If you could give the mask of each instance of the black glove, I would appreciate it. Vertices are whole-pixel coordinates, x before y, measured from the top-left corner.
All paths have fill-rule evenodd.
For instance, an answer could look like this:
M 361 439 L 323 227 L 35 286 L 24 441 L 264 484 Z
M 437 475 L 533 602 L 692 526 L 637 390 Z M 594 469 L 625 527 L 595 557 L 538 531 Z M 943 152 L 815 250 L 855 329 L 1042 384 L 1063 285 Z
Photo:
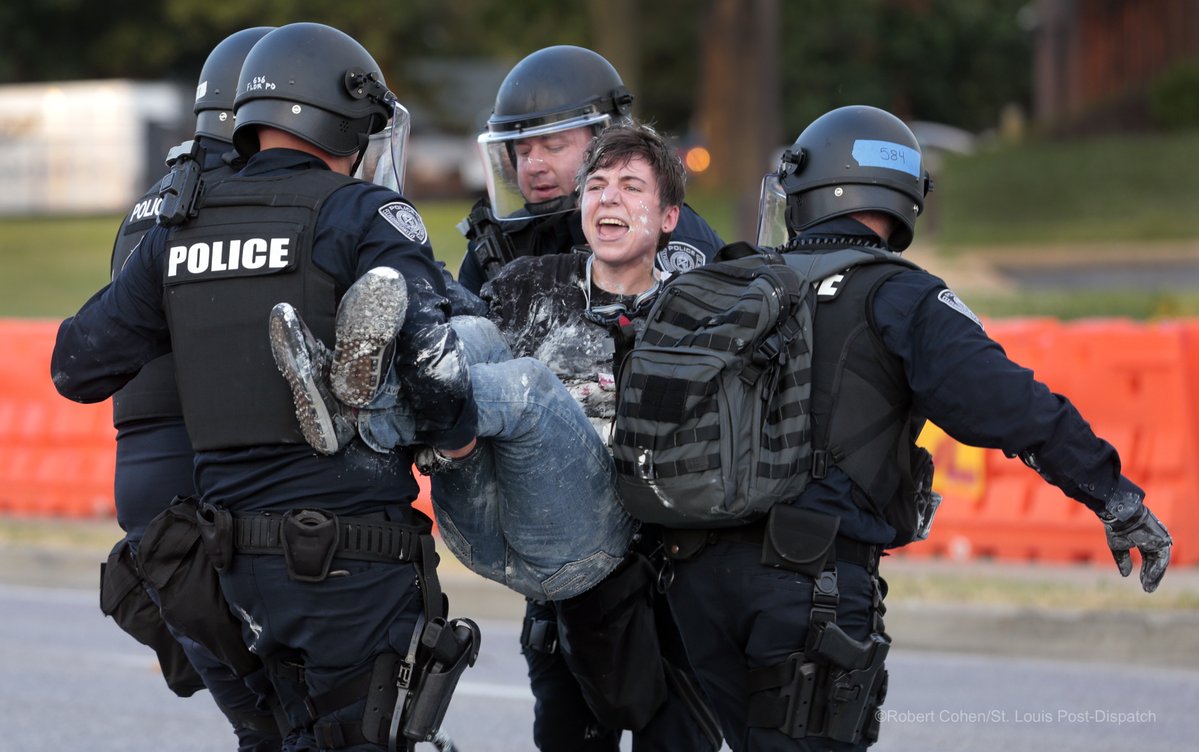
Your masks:
M 1109 547 L 1122 576 L 1127 577 L 1132 570 L 1131 548 L 1136 547 L 1140 553 L 1142 560 L 1140 579 L 1144 592 L 1153 592 L 1158 586 L 1169 564 L 1172 539 L 1165 527 L 1145 505 L 1129 519 L 1123 522 L 1111 515 L 1101 514 L 1100 519 L 1104 522 Z

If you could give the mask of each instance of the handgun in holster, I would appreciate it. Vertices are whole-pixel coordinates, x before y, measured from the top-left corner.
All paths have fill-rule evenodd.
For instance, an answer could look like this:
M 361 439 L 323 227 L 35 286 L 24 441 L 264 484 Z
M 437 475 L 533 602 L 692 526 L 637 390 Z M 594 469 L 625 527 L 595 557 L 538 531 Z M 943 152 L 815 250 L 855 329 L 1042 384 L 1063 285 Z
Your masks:
M 377 744 L 387 743 L 390 752 L 400 749 L 411 750 L 417 742 L 432 742 L 444 749 L 445 738 L 439 731 L 454 690 L 463 672 L 476 662 L 482 636 L 477 625 L 471 619 L 459 618 L 448 621 L 441 617 L 436 617 L 417 629 L 408 655 L 402 658 L 395 654 L 380 657 L 376 662 L 371 682 L 373 688 L 389 687 L 395 698 L 390 704 L 370 699 L 363 722 L 364 737 Z
M 813 655 L 829 665 L 825 712 L 824 735 L 835 740 L 848 742 L 871 741 L 877 739 L 878 725 L 871 711 L 880 706 L 885 699 L 887 684 L 887 673 L 883 666 L 890 647 L 890 641 L 885 635 L 873 634 L 861 641 L 854 640 L 833 622 L 824 626 L 814 644 Z

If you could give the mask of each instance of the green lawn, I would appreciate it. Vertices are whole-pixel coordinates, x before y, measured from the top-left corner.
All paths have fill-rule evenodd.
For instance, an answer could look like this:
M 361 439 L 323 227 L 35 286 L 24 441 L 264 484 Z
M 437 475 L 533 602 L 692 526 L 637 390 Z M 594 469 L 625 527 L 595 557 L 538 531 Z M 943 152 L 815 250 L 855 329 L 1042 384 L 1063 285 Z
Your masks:
M 999 247 L 1072 243 L 1084 254 L 1089 243 L 1175 241 L 1199 238 L 1199 171 L 1192 166 L 1199 151 L 1199 131 L 1168 135 L 1097 139 L 1067 143 L 1039 143 L 982 150 L 974 156 L 951 158 L 940 168 L 924 229 L 939 253 L 956 254 L 976 246 Z M 109 248 L 119 220 L 116 216 L 76 218 L 0 218 L 0 317 L 60 317 L 68 315 L 108 280 Z M 1137 319 L 1199 314 L 1199 293 L 1110 294 L 1106 293 L 971 296 L 970 306 L 987 316 L 1046 315 L 1070 318 L 1095 315 L 1126 315 Z M 466 215 L 471 202 L 465 201 L 417 201 L 437 255 L 453 273 L 457 271 L 466 242 L 454 226 Z M 729 198 L 697 190 L 687 200 L 724 237 L 731 238 L 732 212 Z
M 1199 237 L 1199 169 L 1194 169 L 1199 152 L 1199 130 L 1165 135 L 1097 138 L 1067 143 L 1039 143 L 982 150 L 973 156 L 948 158 L 939 175 L 934 175 L 935 189 L 929 198 L 939 215 L 939 244 L 948 251 L 967 246 L 1022 244 L 1179 240 Z

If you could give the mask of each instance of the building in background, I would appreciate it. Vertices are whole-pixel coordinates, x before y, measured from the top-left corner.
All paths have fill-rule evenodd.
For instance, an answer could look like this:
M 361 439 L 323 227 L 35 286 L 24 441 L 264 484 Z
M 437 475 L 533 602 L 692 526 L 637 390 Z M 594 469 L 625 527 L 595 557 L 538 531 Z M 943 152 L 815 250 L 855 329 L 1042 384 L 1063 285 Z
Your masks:
M 165 170 L 163 160 L 169 148 L 190 136 L 187 129 L 192 119 L 188 92 L 173 84 L 133 82 L 125 79 L 0 86 L 0 186 L 0 215 L 73 214 L 120 213 Z
M 1025 20 L 1035 35 L 1034 68 L 1034 118 L 1041 127 L 1058 132 L 1093 132 L 1141 129 L 1153 124 L 1150 114 L 1149 90 L 1161 77 L 1180 65 L 1199 65 L 1199 3 L 1194 0 L 1036 0 Z

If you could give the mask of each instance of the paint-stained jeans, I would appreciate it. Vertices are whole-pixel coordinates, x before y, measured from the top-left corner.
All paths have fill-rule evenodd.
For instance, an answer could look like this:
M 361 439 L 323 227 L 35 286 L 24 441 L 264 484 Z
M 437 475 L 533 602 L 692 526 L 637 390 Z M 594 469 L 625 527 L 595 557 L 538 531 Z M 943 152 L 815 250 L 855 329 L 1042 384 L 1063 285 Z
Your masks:
M 537 600 L 561 600 L 583 592 L 611 573 L 627 551 L 636 525 L 617 501 L 614 468 L 609 452 L 582 410 L 553 373 L 540 361 L 530 358 L 513 359 L 500 333 L 488 319 L 457 315 L 451 321 L 468 364 L 478 413 L 478 447 L 469 457 L 435 473 L 431 479 L 433 509 L 446 547 L 471 570 Z M 367 443 L 380 451 L 411 442 L 414 422 L 393 379 L 370 409 L 360 413 L 359 432 Z

